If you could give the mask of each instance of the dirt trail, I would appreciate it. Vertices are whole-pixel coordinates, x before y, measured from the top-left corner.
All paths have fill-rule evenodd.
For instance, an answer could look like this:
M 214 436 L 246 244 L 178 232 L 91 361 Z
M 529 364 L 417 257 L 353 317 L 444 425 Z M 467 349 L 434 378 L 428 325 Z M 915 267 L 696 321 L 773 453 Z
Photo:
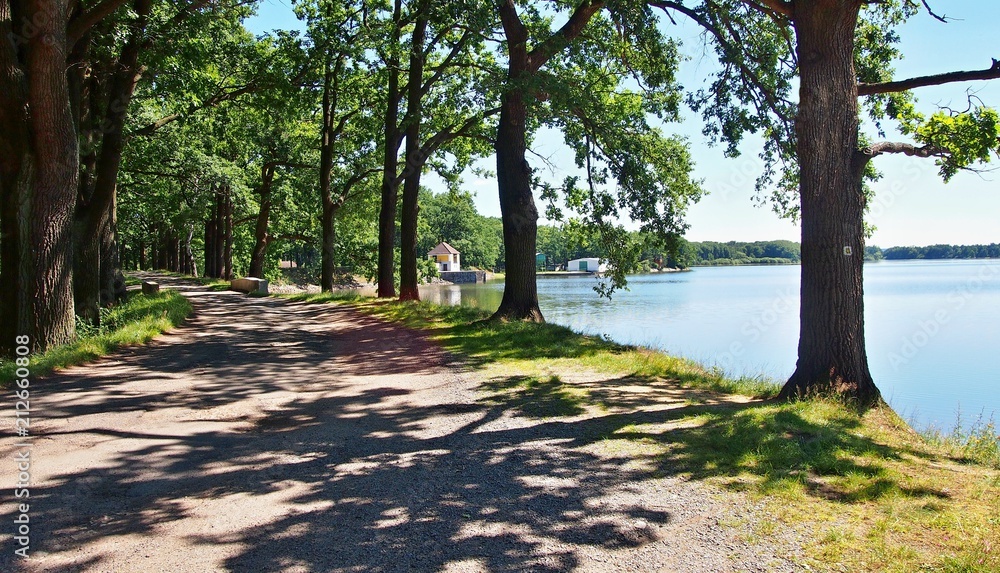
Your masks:
M 794 543 L 750 543 L 737 524 L 753 519 L 753 509 L 741 497 L 677 478 L 656 476 L 622 458 L 593 453 L 575 442 L 586 426 L 563 420 L 527 420 L 477 398 L 478 379 L 444 351 L 419 334 L 336 305 L 310 305 L 208 290 L 164 277 L 159 282 L 189 295 L 196 312 L 185 325 L 149 344 L 39 380 L 32 387 L 31 559 L 14 558 L 13 527 L 16 441 L 6 429 L 0 439 L 0 482 L 3 488 L 0 571 L 516 571 L 796 571 Z M 8 398 L 0 425 L 13 427 L 13 408 Z

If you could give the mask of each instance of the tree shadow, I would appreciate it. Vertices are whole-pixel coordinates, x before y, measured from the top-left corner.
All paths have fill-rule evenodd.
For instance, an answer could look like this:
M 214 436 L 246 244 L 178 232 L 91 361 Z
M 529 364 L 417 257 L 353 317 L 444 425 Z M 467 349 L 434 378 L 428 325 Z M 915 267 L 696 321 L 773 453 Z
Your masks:
M 657 446 L 657 472 L 719 482 L 731 490 L 780 491 L 798 487 L 808 496 L 846 503 L 861 503 L 891 496 L 919 498 L 949 498 L 947 490 L 910 485 L 889 467 L 909 456 L 943 462 L 942 458 L 906 446 L 888 445 L 861 434 L 861 418 L 849 410 L 832 408 L 819 414 L 806 403 L 792 404 L 774 400 L 753 400 L 741 403 L 708 391 L 695 392 L 655 378 L 636 375 L 567 385 L 556 378 L 547 382 L 518 376 L 497 378 L 483 383 L 481 390 L 491 393 L 482 402 L 532 415 L 526 404 L 534 404 L 546 414 L 568 410 L 565 415 L 579 415 L 586 406 L 596 406 L 609 413 L 574 422 L 572 447 L 618 440 Z

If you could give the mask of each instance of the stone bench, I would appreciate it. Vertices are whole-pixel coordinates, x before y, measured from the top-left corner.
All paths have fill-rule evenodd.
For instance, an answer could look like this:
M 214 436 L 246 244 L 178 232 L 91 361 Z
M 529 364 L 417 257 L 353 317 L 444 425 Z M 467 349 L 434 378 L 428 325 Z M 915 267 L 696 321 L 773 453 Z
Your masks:
M 159 284 L 155 282 L 151 281 L 142 281 L 141 285 L 142 295 L 154 295 L 159 293 Z
M 247 293 L 264 294 L 264 295 L 268 294 L 268 280 L 252 277 L 242 278 L 230 280 L 230 290 Z

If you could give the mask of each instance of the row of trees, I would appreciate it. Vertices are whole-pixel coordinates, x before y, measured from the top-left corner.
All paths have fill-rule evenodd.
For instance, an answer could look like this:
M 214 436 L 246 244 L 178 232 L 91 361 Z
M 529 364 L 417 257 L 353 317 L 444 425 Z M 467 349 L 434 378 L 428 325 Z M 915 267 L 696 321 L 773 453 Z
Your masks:
M 28 334 L 37 349 L 73 339 L 75 319 L 99 321 L 98 307 L 121 296 L 121 262 L 155 259 L 177 269 L 207 268 L 216 275 L 266 272 L 279 253 L 309 243 L 319 246 L 322 287 L 329 290 L 339 259 L 373 257 L 380 297 L 396 296 L 396 273 L 401 300 L 417 298 L 421 174 L 433 169 L 458 192 L 459 176 L 475 158 L 495 153 L 506 285 L 496 320 L 542 320 L 534 281 L 539 219 L 533 189 L 540 189 L 553 219 L 574 218 L 586 225 L 616 269 L 613 288 L 642 260 L 643 250 L 618 221 L 631 218 L 665 250 L 677 252 L 686 207 L 701 196 L 684 140 L 662 132 L 685 102 L 704 116 L 706 135 L 734 156 L 745 133 L 764 134 L 764 166 L 757 189 L 801 224 L 802 301 L 798 366 L 782 394 L 788 397 L 828 390 L 847 394 L 866 404 L 880 400 L 864 352 L 862 273 L 865 213 L 874 158 L 889 152 L 936 159 L 945 179 L 998 151 L 998 114 L 977 104 L 964 111 L 919 112 L 909 90 L 928 85 L 1000 77 L 1000 67 L 893 81 L 891 62 L 898 58 L 896 26 L 930 6 L 925 0 L 684 0 L 532 2 L 527 0 L 431 2 L 424 0 L 303 0 L 294 5 L 307 31 L 254 38 L 240 24 L 252 9 L 239 1 L 92 0 L 88 2 L 0 0 L 0 343 L 9 348 L 15 334 Z M 682 17 L 703 28 L 720 64 L 701 90 L 684 91 L 674 78 L 680 54 L 669 25 Z M 526 157 L 533 136 L 542 126 L 560 130 L 576 158 L 578 172 L 556 186 L 538 180 Z M 873 141 L 861 133 L 859 97 L 883 137 L 882 120 L 896 120 L 905 141 Z
M 792 241 L 779 240 L 777 241 L 739 242 L 731 241 L 726 243 L 712 242 L 686 242 L 682 245 L 680 258 L 690 265 L 764 264 L 799 263 L 801 256 L 801 248 L 799 244 Z
M 888 248 L 881 251 L 882 257 L 887 260 L 932 259 L 973 259 L 1000 258 L 1000 244 L 995 243 L 986 245 L 981 244 L 975 245 L 955 245 L 939 244 L 922 247 L 905 246 Z

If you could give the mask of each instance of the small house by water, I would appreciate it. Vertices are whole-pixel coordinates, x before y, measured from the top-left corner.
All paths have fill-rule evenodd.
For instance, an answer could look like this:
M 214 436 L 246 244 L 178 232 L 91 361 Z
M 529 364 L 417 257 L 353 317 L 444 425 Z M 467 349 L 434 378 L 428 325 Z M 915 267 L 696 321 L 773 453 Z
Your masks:
M 581 258 L 579 259 L 570 260 L 567 265 L 567 270 L 571 272 L 605 272 L 607 269 L 607 263 L 597 258 Z
M 460 252 L 446 242 L 442 242 L 428 252 L 428 258 L 436 262 L 438 271 L 442 272 L 459 271 L 461 266 L 460 263 Z

